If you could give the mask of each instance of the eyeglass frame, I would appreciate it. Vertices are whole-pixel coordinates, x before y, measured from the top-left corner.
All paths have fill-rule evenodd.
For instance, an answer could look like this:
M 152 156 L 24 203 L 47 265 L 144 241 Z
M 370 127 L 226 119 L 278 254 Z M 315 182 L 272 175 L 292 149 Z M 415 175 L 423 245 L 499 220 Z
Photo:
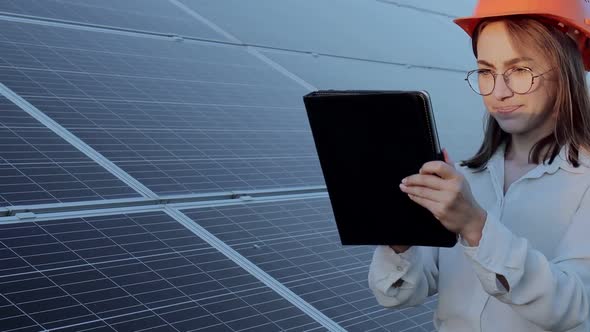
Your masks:
M 473 91 L 477 94 L 483 96 L 489 96 L 494 92 L 496 84 L 496 77 L 502 74 L 504 82 L 506 86 L 512 93 L 520 95 L 524 95 L 530 93 L 531 90 L 534 84 L 535 79 L 542 76 L 552 70 L 552 68 L 540 74 L 535 75 L 533 70 L 531 68 L 524 66 L 513 67 L 508 69 L 502 73 L 494 73 L 490 70 L 492 77 L 493 75 L 494 83 L 491 92 L 487 94 L 482 94 L 476 91 L 471 84 L 469 80 L 469 76 L 476 72 L 483 70 L 488 70 L 486 69 L 475 69 L 467 72 L 467 76 L 464 80 L 468 82 L 468 84 Z M 522 93 L 516 92 L 512 90 L 506 81 L 507 77 L 506 73 L 511 70 L 514 71 L 516 69 L 524 69 L 530 72 L 532 76 L 531 77 L 531 83 L 529 88 L 526 92 Z

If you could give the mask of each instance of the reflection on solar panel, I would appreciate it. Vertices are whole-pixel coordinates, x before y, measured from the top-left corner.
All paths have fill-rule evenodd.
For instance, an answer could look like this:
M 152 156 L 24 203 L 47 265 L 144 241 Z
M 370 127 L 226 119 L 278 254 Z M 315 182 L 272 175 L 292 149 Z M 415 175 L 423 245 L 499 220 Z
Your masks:
M 337 323 L 348 330 L 361 331 L 398 331 L 417 325 L 426 314 L 428 320 L 432 319 L 432 309 L 425 305 L 408 311 L 393 313 L 379 306 L 368 289 L 367 280 L 367 270 L 374 247 L 366 246 L 341 247 L 328 198 L 290 201 L 210 208 L 182 210 L 185 214 L 258 266 Z
M 140 195 L 50 130 L 43 126 L 36 120 L 5 98 L 0 95 L 0 202 L 1 206 L 67 202 L 136 197 Z
M 158 194 L 181 194 L 248 189 L 275 188 L 324 184 L 301 100 L 305 90 L 240 48 L 198 43 L 175 43 L 171 41 L 151 38 L 132 38 L 128 36 L 0 22 L 0 33 L 6 41 L 0 49 L 0 55 L 9 65 L 0 67 L 0 73 L 9 87 Z
M 183 35 L 216 40 L 224 40 L 225 38 L 207 26 L 195 20 L 179 9 L 164 1 L 158 0 L 125 1 L 111 0 L 95 1 L 91 0 L 2 0 L 0 4 L 0 14 L 7 13 L 36 16 L 54 19 L 73 21 L 89 24 L 93 24 L 173 34 Z
M 174 220 L 162 212 L 143 213 L 0 225 L 0 262 L 0 326 L 2 330 L 27 327 L 31 330 L 68 328 L 77 331 L 101 328 L 112 331 L 136 331 L 151 328 L 163 331 L 211 330 L 220 331 L 235 331 L 253 328 L 261 330 L 322 330 L 320 325 Z

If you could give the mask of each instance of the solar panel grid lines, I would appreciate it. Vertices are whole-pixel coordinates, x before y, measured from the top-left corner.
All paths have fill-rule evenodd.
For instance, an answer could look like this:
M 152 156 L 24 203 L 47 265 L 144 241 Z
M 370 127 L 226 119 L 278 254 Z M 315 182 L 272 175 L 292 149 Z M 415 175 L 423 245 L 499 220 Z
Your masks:
M 244 83 L 262 82 L 259 77 L 254 82 L 248 75 L 239 75 L 244 69 L 257 70 L 269 81 L 264 84 L 277 82 L 278 78 L 275 74 L 269 75 L 269 68 L 262 67 L 251 60 L 237 59 L 235 55 L 230 58 L 214 49 L 241 49 L 237 47 L 232 47 L 215 44 L 194 42 L 183 43 L 181 50 L 193 50 L 197 47 L 218 55 L 218 59 L 206 59 L 180 57 L 176 54 L 153 50 L 154 45 L 167 45 L 170 41 L 153 38 L 117 36 L 105 33 L 92 33 L 99 36 L 100 40 L 107 48 L 86 43 L 80 45 L 64 43 L 66 39 L 80 39 L 83 32 L 74 33 L 69 30 L 64 38 L 57 34 L 53 39 L 49 39 L 53 45 L 46 44 L 30 33 L 41 33 L 32 29 L 17 39 L 13 36 L 23 32 L 13 32 L 18 28 L 8 22 L 3 22 L 5 29 L 12 30 L 5 33 L 12 41 L 6 44 L 12 45 L 14 54 L 5 53 L 5 58 L 24 69 L 41 69 L 48 70 L 48 67 L 39 62 L 39 58 L 43 59 L 42 51 L 56 54 L 56 58 L 50 58 L 51 62 L 47 62 L 55 72 L 59 72 L 63 75 L 79 72 L 84 73 L 79 67 L 85 64 L 80 59 L 99 59 L 98 64 L 105 59 L 91 57 L 97 53 L 102 57 L 109 57 L 108 65 L 119 65 L 116 72 L 103 66 L 83 67 L 91 74 L 107 73 L 113 76 L 124 74 L 129 77 L 141 78 L 151 74 L 153 79 L 182 82 L 183 77 L 186 84 L 187 78 L 194 82 L 211 83 L 243 87 Z M 216 67 L 216 71 L 229 67 L 233 72 L 220 76 L 205 76 L 200 80 L 195 80 L 195 75 L 180 71 L 183 65 L 199 64 Z M 149 60 L 158 60 L 161 66 L 141 67 L 141 71 L 133 70 L 137 65 Z M 232 73 L 237 74 L 235 79 L 244 80 L 236 82 L 230 82 L 218 81 Z M 142 45 L 133 40 L 127 45 L 120 45 L 121 38 L 144 40 Z M 138 55 L 137 48 L 144 48 L 150 53 Z M 207 71 L 202 68 L 195 68 L 200 75 L 206 75 Z M 59 34 L 64 34 L 68 29 L 58 29 Z M 76 61 L 75 63 L 68 63 L 63 56 L 67 56 L 69 60 Z M 222 66 L 224 60 L 229 60 L 235 63 L 226 63 Z M 77 58 L 73 52 L 82 52 Z M 22 58 L 15 58 L 15 54 L 22 56 Z M 162 70 L 164 64 L 167 70 Z M 52 48 L 47 50 L 47 46 Z M 239 64 L 244 61 L 244 65 Z
M 0 176 L 1 180 L 0 191 L 0 204 L 7 205 L 50 203 L 135 197 L 140 196 L 134 191 L 83 154 L 4 97 L 0 95 L 0 134 L 2 138 L 0 145 Z
M 282 66 L 254 48 L 247 46 L 248 52 L 252 54 L 270 66 L 304 87 L 309 91 L 317 90 L 317 88 L 287 69 Z M 238 43 L 244 43 L 237 38 L 213 23 L 195 11 L 195 9 L 189 7 L 177 0 L 168 0 L 173 4 L 178 7 L 197 20 L 202 23 L 209 26 L 213 29 L 227 37 L 228 39 Z
M 366 283 L 368 263 L 372 254 L 372 247 L 341 247 L 326 197 L 296 201 L 258 203 L 241 206 L 227 206 L 182 210 L 187 216 L 222 240 L 250 261 L 347 330 L 358 331 L 386 329 L 393 321 L 384 319 L 378 320 L 372 318 L 377 315 L 389 318 L 390 311 L 379 306 L 370 292 Z M 289 225 L 295 225 L 307 229 L 307 233 L 302 232 L 292 235 Z M 400 321 L 409 326 L 418 325 L 407 316 L 400 314 Z M 312 225 L 309 229 L 303 226 L 307 222 Z
M 115 50 L 108 52 L 103 51 L 94 47 L 94 49 L 88 49 L 88 46 L 84 45 L 85 49 L 70 49 L 62 46 L 60 41 L 60 45 L 52 46 L 52 51 L 60 53 L 65 52 L 69 52 L 63 54 L 70 56 L 70 53 L 76 51 L 86 53 L 88 59 L 95 54 L 103 56 L 109 56 L 115 60 L 116 60 L 115 56 L 119 57 L 119 62 L 126 57 L 134 57 L 133 60 L 136 61 L 141 58 L 138 57 L 137 52 L 133 52 L 136 54 L 126 54 L 125 50 L 119 51 Z M 96 75 L 96 76 L 110 74 L 108 75 L 114 77 L 119 76 L 120 78 L 122 73 L 110 72 L 105 68 L 93 68 L 94 72 L 77 69 L 71 64 L 64 63 L 63 58 L 59 57 L 57 59 L 53 59 L 54 63 L 52 63 L 52 67 L 59 66 L 53 70 L 59 72 L 63 75 L 69 74 L 77 72 Z M 38 41 L 32 40 L 31 42 L 24 44 L 21 42 L 12 41 L 14 42 L 7 43 L 21 49 L 19 55 L 28 56 L 30 58 L 32 54 L 39 56 L 39 51 L 43 50 Z M 158 79 L 163 80 L 181 82 L 187 82 L 189 77 L 186 73 L 183 74 L 178 70 L 182 67 L 177 67 L 172 72 L 168 72 L 168 74 L 162 72 Z M 27 69 L 47 70 L 47 67 L 41 65 L 36 61 L 25 58 L 20 60 L 21 64 L 19 66 L 20 68 Z M 116 69 L 126 69 L 126 77 L 143 78 L 151 78 L 144 75 L 150 75 L 150 70 L 146 73 L 141 74 L 137 72 L 130 72 L 133 67 L 122 67 Z M 170 66 L 174 66 L 174 63 L 170 63 L 170 59 L 159 57 L 142 55 L 141 57 L 145 60 L 156 60 L 163 61 L 171 70 Z M 247 69 L 247 67 L 240 66 L 239 64 L 228 64 L 225 66 L 230 66 L 234 71 L 238 70 Z M 187 45 L 197 45 L 201 48 L 205 48 L 207 44 L 201 43 L 187 43 Z M 184 59 L 174 59 L 175 62 L 178 61 L 182 62 L 175 65 L 180 66 L 184 62 L 191 63 Z M 76 59 L 74 56 L 73 58 L 76 62 L 76 66 L 84 66 L 84 64 L 80 62 L 80 58 Z M 239 82 L 228 84 L 229 83 L 218 82 L 218 84 L 241 86 Z M 11 55 L 7 52 L 6 58 L 13 62 L 19 61 L 19 59 L 10 59 Z M 215 66 L 219 67 L 220 64 L 210 63 L 201 63 L 205 65 Z M 151 73 L 156 74 L 160 74 L 160 72 L 153 72 L 161 67 L 151 68 Z M 192 60 L 191 62 L 195 64 L 199 64 L 199 61 Z M 107 42 L 112 43 L 116 41 L 111 38 Z M 220 46 L 216 47 L 207 47 L 212 50 L 215 48 L 220 49 Z M 28 49 L 27 54 L 23 53 L 25 49 Z M 208 82 L 201 80 L 202 83 L 211 83 L 213 82 Z M 100 69 L 103 72 L 95 72 Z M 191 81 L 195 81 L 194 75 Z M 240 79 L 247 79 L 247 77 L 243 77 Z M 126 64 L 127 66 L 131 66 L 131 64 Z M 253 69 L 260 70 L 254 67 Z M 183 48 L 187 49 L 191 48 Z
M 227 39 L 233 42 L 238 43 L 242 43 L 237 37 L 229 33 L 221 28 L 211 21 L 207 19 L 195 11 L 179 1 L 175 0 L 168 0 L 171 4 L 177 7 L 198 21 L 209 27 L 213 30 L 218 32 L 219 34 L 224 36 Z
M 238 78 L 245 81 L 241 82 L 228 83 L 219 81 L 195 80 L 194 72 L 191 80 L 169 79 L 170 75 L 173 75 L 188 78 L 187 74 L 180 71 L 181 69 L 182 59 L 168 59 L 160 57 L 147 57 L 143 55 L 138 55 L 136 50 L 133 55 L 123 53 L 111 52 L 100 52 L 100 50 L 78 50 L 78 52 L 83 52 L 90 56 L 96 56 L 107 57 L 108 62 L 113 62 L 114 64 L 123 63 L 124 67 L 115 67 L 115 69 L 123 70 L 124 76 L 121 72 L 115 73 L 110 69 L 103 68 L 103 73 L 96 73 L 78 70 L 68 63 L 64 63 L 63 57 L 52 58 L 50 62 L 45 63 L 56 69 L 51 71 L 45 66 L 39 63 L 39 60 L 33 57 L 33 54 L 36 58 L 40 52 L 47 52 L 47 46 L 41 46 L 38 41 L 32 39 L 31 43 L 18 45 L 22 50 L 16 54 L 4 53 L 5 59 L 22 70 L 26 70 L 25 75 L 39 83 L 47 82 L 56 85 L 47 79 L 60 80 L 68 79 L 62 84 L 68 86 L 68 89 L 52 91 L 37 91 L 37 95 L 43 95 L 50 97 L 54 96 L 53 92 L 59 94 L 64 92 L 69 94 L 61 97 L 77 98 L 86 97 L 90 94 L 98 99 L 105 99 L 105 97 L 90 89 L 80 90 L 71 82 L 79 82 L 81 77 L 91 82 L 100 82 L 106 78 L 110 79 L 104 83 L 116 86 L 116 83 L 128 85 L 123 86 L 127 90 L 117 89 L 118 94 L 107 95 L 113 100 L 122 99 L 133 101 L 154 101 L 151 97 L 152 93 L 136 94 L 120 94 L 127 91 L 138 92 L 137 88 L 133 90 L 133 85 L 138 86 L 147 91 L 151 89 L 159 94 L 160 101 L 176 102 L 179 100 L 189 100 L 202 103 L 206 101 L 205 97 L 213 98 L 217 98 L 217 104 L 227 104 L 222 102 L 222 96 L 216 96 L 212 94 L 202 96 L 203 98 L 195 99 L 199 94 L 190 95 L 186 94 L 182 95 L 184 98 L 178 98 L 180 95 L 174 96 L 184 90 L 191 92 L 182 86 L 189 84 L 202 88 L 202 93 L 208 93 L 206 85 L 217 85 L 220 87 L 230 87 L 241 90 L 250 90 L 258 88 L 254 85 L 245 83 L 253 83 L 251 76 L 241 74 Z M 239 71 L 249 70 L 250 71 L 262 71 L 262 67 L 244 67 L 224 65 L 225 68 L 217 64 L 207 64 L 208 70 L 214 69 L 218 71 L 225 70 L 224 75 L 218 75 L 220 78 L 232 74 L 226 71 L 231 68 L 233 74 L 239 74 Z M 164 84 L 154 85 L 150 86 L 150 82 L 143 79 L 145 75 L 150 75 L 150 71 L 153 76 L 160 76 L 157 80 Z M 224 48 L 220 46 L 214 47 L 204 47 L 209 44 L 197 43 L 187 43 L 188 46 L 197 46 L 213 52 L 215 48 L 219 50 Z M 271 83 L 279 78 L 275 74 L 269 75 L 269 69 L 264 69 L 266 73 L 260 72 Z M 156 59 L 160 65 L 154 66 L 144 66 L 136 69 L 132 66 L 139 66 L 148 61 L 153 63 Z M 84 66 L 79 62 L 84 59 L 70 57 L 70 60 L 77 60 L 76 66 Z M 207 71 L 202 69 L 195 68 L 202 75 L 207 75 Z M 64 52 L 58 47 L 52 46 L 53 52 Z M 23 96 L 36 96 L 26 91 L 21 91 Z M 193 63 L 185 63 L 185 65 L 200 65 L 200 63 L 195 61 L 190 61 Z M 112 43 L 118 41 L 111 38 L 104 42 Z M 294 105 L 292 100 L 282 105 Z M 103 91 L 103 86 L 99 86 L 98 93 Z M 140 75 L 138 71 L 147 72 L 147 74 Z M 167 41 L 153 40 L 152 41 L 161 43 Z M 92 74 L 91 78 L 86 77 L 84 74 Z M 183 48 L 187 50 L 195 49 L 195 47 Z M 133 61 L 133 64 L 125 63 L 125 60 L 129 61 Z M 8 46 L 16 44 L 16 42 L 11 42 Z M 152 43 L 145 42 L 146 44 L 156 46 Z M 167 85 L 175 85 L 168 89 Z M 168 92 L 168 95 L 162 93 L 162 91 Z M 13 53 L 19 49 L 12 49 Z M 162 68 L 166 68 L 166 71 L 161 71 Z M 121 78 L 126 78 L 126 81 L 122 81 Z M 272 106 L 280 106 L 278 103 Z M 95 71 L 101 67 L 94 68 Z M 216 104 L 210 101 L 209 104 Z M 128 36 L 123 38 L 130 39 Z M 150 80 L 156 80 L 154 77 Z M 134 46 L 132 42 L 130 46 Z M 225 48 L 229 50 L 232 48 Z M 10 52 L 6 50 L 3 52 Z
M 310 92 L 313 91 L 318 90 L 318 88 L 303 79 L 277 62 L 268 57 L 263 53 L 254 48 L 249 48 L 248 51 L 272 67 L 286 76 L 297 82 L 304 87 Z
M 310 305 L 272 277 L 248 260 L 225 243 L 210 233 L 204 228 L 190 219 L 183 213 L 178 210 L 166 208 L 167 212 L 172 215 L 180 222 L 184 224 L 187 228 L 191 229 L 202 238 L 216 248 L 225 255 L 230 258 L 266 284 L 293 304 L 327 328 L 332 331 L 341 331 L 344 329 L 315 308 Z
M 126 98 L 134 96 L 121 95 L 121 91 L 132 91 L 117 88 L 118 96 L 109 96 L 116 99 L 104 100 L 104 89 L 83 88 L 84 96 L 66 87 L 67 95 L 56 98 L 63 91 L 55 88 L 63 78 L 73 75 L 60 72 L 53 76 L 42 75 L 37 71 L 22 68 L 17 70 L 2 68 L 17 92 L 37 107 L 79 136 L 90 137 L 104 149 L 103 154 L 111 160 L 136 155 L 136 160 L 118 163 L 124 168 L 134 169 L 143 168 L 138 173 L 128 172 L 157 193 L 167 195 L 228 189 L 233 190 L 296 186 L 323 183 L 319 165 L 309 133 L 308 125 L 299 105 L 294 106 L 292 97 L 284 99 L 290 102 L 266 106 L 259 103 L 267 98 L 237 96 L 231 97 L 240 100 L 240 107 L 211 103 L 207 106 L 188 100 L 180 105 L 178 101 L 187 99 L 176 95 L 172 99 L 155 101 L 144 99 L 139 105 Z M 249 65 L 243 68 L 266 68 L 263 75 L 238 75 L 234 70 L 232 77 L 255 77 L 266 85 L 280 80 L 282 87 L 288 80 L 252 56 L 248 61 L 237 61 Z M 137 142 L 151 142 L 144 145 L 157 149 L 153 152 L 127 148 L 119 142 L 124 138 L 114 137 L 119 141 L 109 146 L 95 140 L 101 136 L 114 142 L 111 136 L 132 134 L 136 130 Z M 178 123 L 192 123 L 179 117 L 167 126 L 161 113 L 171 117 L 196 110 L 203 109 L 199 127 L 193 129 L 179 127 Z M 27 91 L 31 85 L 21 80 L 28 75 L 30 81 L 44 86 L 46 91 Z M 139 129 L 131 129 L 130 122 L 144 123 L 150 117 L 158 120 Z M 153 142 L 165 142 L 167 134 L 175 139 L 172 146 L 159 146 Z M 248 53 L 232 51 L 234 55 L 224 57 L 234 59 L 248 58 Z M 146 79 L 131 83 L 136 87 L 146 88 Z M 298 96 L 304 91 L 293 83 L 289 84 Z M 129 112 L 135 115 L 122 121 L 114 121 Z M 121 127 L 120 131 L 100 132 L 108 127 Z M 100 85 L 113 85 L 112 75 Z M 124 107 L 107 111 L 116 102 Z M 212 77 L 230 77 L 226 74 L 206 74 Z M 85 83 L 102 80 L 94 75 Z M 138 72 L 159 66 L 145 65 Z M 256 105 L 247 103 L 248 97 L 257 100 Z M 87 96 L 96 91 L 103 91 L 101 97 L 95 95 Z M 42 37 L 27 37 L 31 43 Z M 148 101 L 155 106 L 149 109 L 144 106 Z M 160 131 L 164 127 L 168 127 L 173 133 Z M 30 68 L 36 61 L 30 61 L 25 68 Z M 278 94 L 269 91 L 274 101 Z M 145 94 L 167 96 L 160 92 Z M 166 63 L 174 63 L 179 59 L 177 54 L 175 59 Z M 115 110 L 117 115 L 105 117 Z M 127 82 L 134 77 L 125 75 Z M 229 128 L 223 128 L 224 123 L 230 124 Z M 163 58 L 158 58 L 158 64 L 162 64 Z M 231 128 L 232 123 L 242 127 Z M 31 50 L 28 54 L 41 53 Z M 249 121 L 243 121 L 246 113 Z M 147 130 L 159 126 L 159 130 Z M 224 53 L 231 48 L 223 47 Z M 93 110 L 104 111 L 101 115 Z M 136 120 L 139 115 L 143 116 L 142 120 Z M 124 61 L 131 64 L 138 61 Z M 207 158 L 193 158 L 200 155 Z M 47 65 L 56 66 L 48 61 Z M 118 149 L 111 152 L 109 148 Z
M 319 324 L 290 305 L 277 305 L 286 301 L 251 275 L 234 264 L 220 253 L 162 212 L 151 212 L 83 218 L 75 218 L 40 222 L 16 223 L 0 225 L 0 257 L 10 256 L 12 260 L 19 259 L 29 266 L 18 275 L 4 263 L 0 272 L 0 310 L 16 312 L 17 308 L 33 319 L 29 324 L 39 324 L 46 329 L 60 330 L 92 328 L 96 325 L 118 331 L 139 330 L 160 325 L 168 330 L 221 327 L 229 331 L 263 327 L 272 330 L 318 330 Z M 23 244 L 22 232 L 30 236 L 43 236 L 48 243 L 40 244 L 39 240 Z M 59 257 L 60 265 L 47 264 L 48 255 Z M 64 255 L 69 255 L 74 263 L 68 265 Z M 24 319 L 19 315 L 8 319 Z M 6 305 L 1 299 L 11 300 Z M 284 317 L 286 311 L 292 316 Z
M 156 195 L 140 183 L 126 174 L 126 173 L 104 157 L 98 152 L 92 148 L 47 116 L 21 97 L 16 94 L 0 82 L 0 93 L 31 116 L 42 123 L 60 137 L 58 140 L 63 140 L 72 145 L 78 150 L 86 155 L 87 159 L 91 159 L 99 165 L 103 167 L 111 173 L 111 177 L 116 176 L 120 181 L 124 182 L 134 189 L 148 197 L 155 197 Z M 69 147 L 68 148 L 73 150 L 73 148 Z M 38 144 L 36 146 L 43 146 Z
M 34 19 L 62 21 L 66 23 L 83 24 L 91 26 L 101 26 L 112 29 L 126 29 L 149 33 L 177 34 L 222 41 L 228 40 L 224 35 L 186 15 L 180 10 L 162 1 L 142 1 L 141 6 L 135 6 L 117 1 L 104 1 L 99 4 L 92 1 L 26 0 L 5 0 L 0 5 L 0 11 L 5 15 L 24 15 Z

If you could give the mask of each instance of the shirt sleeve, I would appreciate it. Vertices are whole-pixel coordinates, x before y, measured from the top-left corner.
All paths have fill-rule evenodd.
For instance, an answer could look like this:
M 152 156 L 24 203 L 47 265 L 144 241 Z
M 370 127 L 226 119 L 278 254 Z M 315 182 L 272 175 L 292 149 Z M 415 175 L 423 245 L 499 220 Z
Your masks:
M 590 290 L 590 242 L 586 239 L 590 233 L 590 196 L 587 190 L 563 237 L 560 239 L 555 258 L 550 261 L 540 252 L 531 247 L 526 239 L 515 235 L 501 223 L 495 215 L 488 213 L 480 242 L 478 247 L 468 247 L 466 241 L 459 241 L 463 247 L 465 254 L 472 262 L 476 274 L 486 292 L 512 307 L 514 311 L 545 330 L 558 331 L 567 331 L 586 322 L 590 314 L 589 294 Z M 498 280 L 497 275 L 504 276 L 508 284 L 508 291 Z
M 487 293 L 494 296 L 503 294 L 508 293 L 506 289 L 501 283 L 498 279 L 496 273 L 490 271 L 484 268 L 482 264 L 473 264 L 473 267 Z M 463 249 L 465 254 L 473 261 L 478 247 L 471 247 L 459 234 L 458 241 Z
M 406 252 L 398 254 L 388 246 L 383 245 L 376 248 L 373 257 L 369 270 L 368 283 L 379 304 L 388 307 L 406 307 L 418 305 L 424 302 L 427 297 L 437 293 L 438 271 L 438 248 L 414 246 L 410 247 Z M 400 279 L 404 281 L 398 288 L 393 285 Z

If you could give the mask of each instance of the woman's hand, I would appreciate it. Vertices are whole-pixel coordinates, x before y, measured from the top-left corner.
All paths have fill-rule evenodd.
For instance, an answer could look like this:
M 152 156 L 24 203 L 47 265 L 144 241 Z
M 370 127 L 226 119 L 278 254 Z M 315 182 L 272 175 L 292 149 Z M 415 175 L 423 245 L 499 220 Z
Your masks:
M 443 149 L 445 161 L 433 161 L 425 163 L 417 174 L 409 176 L 402 181 L 400 188 L 403 192 L 407 193 L 412 200 L 427 209 L 441 222 L 444 227 L 453 232 L 458 233 L 472 246 L 478 245 L 487 215 L 486 211 L 480 207 L 472 195 L 469 184 L 460 172 L 456 170 L 445 149 Z
M 394 250 L 397 254 L 399 254 L 403 253 L 408 250 L 411 246 L 403 245 L 390 245 L 389 247 Z

